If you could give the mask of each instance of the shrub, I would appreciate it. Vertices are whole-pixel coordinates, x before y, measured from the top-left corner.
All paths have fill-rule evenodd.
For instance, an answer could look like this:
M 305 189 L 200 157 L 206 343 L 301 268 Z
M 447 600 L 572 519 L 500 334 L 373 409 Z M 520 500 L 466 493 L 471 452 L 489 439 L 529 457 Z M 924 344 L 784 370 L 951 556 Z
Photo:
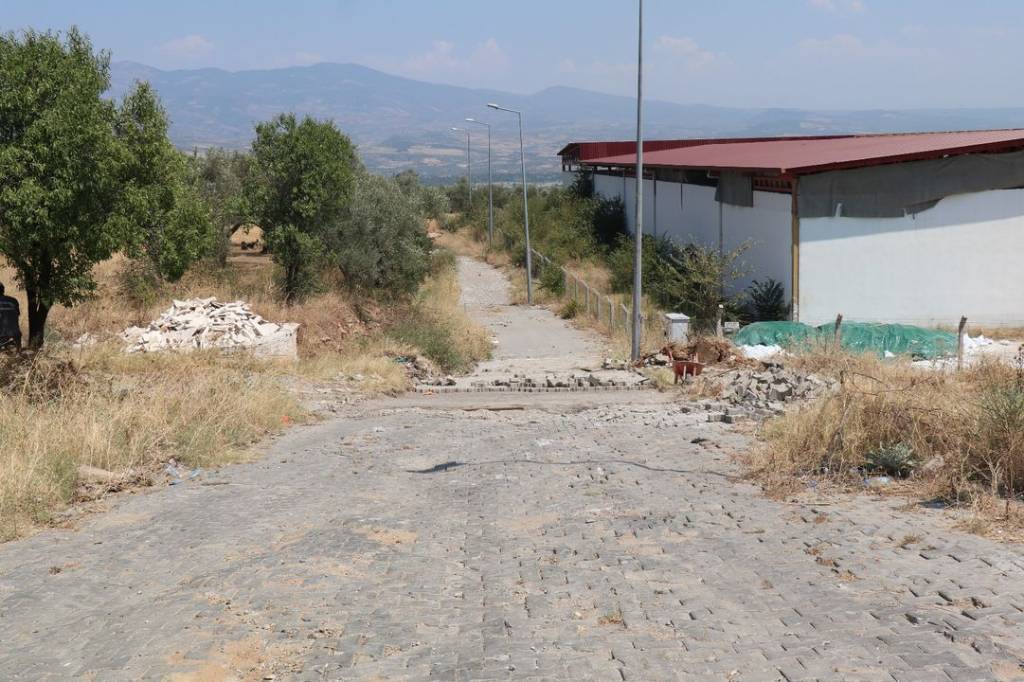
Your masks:
M 642 263 L 644 293 L 655 305 L 664 310 L 687 313 L 692 319 L 692 324 L 696 331 L 711 329 L 715 325 L 720 305 L 724 306 L 727 314 L 732 315 L 741 300 L 740 295 L 727 295 L 730 283 L 742 276 L 743 272 L 739 259 L 748 246 L 744 245 L 733 251 L 721 255 L 717 250 L 694 244 L 679 247 L 666 237 L 644 237 Z M 621 236 L 618 247 L 609 255 L 612 289 L 620 293 L 630 293 L 633 287 L 633 265 L 634 249 L 632 236 Z
M 540 280 L 540 287 L 560 298 L 565 292 L 565 281 L 562 269 L 556 265 L 544 266 L 541 271 Z
M 413 302 L 403 305 L 395 323 L 386 330 L 388 336 L 404 344 L 414 347 L 430 359 L 444 372 L 453 373 L 467 370 L 476 362 L 489 356 L 492 349 L 489 336 L 483 328 L 472 323 L 465 315 L 459 301 L 459 286 L 453 260 L 438 255 L 437 265 L 451 264 L 440 269 L 431 276 L 417 294 Z
M 403 192 L 394 180 L 361 172 L 357 175 L 350 204 L 338 228 L 330 233 L 327 242 L 331 262 L 339 268 L 349 289 L 383 298 L 398 298 L 414 293 L 429 271 L 431 243 L 424 229 L 421 207 L 417 199 Z
M 567 320 L 577 317 L 581 311 L 581 305 L 576 299 L 571 299 L 564 304 L 559 313 L 560 317 Z
M 777 280 L 770 278 L 765 281 L 754 280 L 747 290 L 749 301 L 747 308 L 748 314 L 753 321 L 774 321 L 787 319 L 789 315 L 789 306 L 785 299 L 785 289 Z
M 884 361 L 869 355 L 835 355 L 820 354 L 795 358 L 794 363 L 843 380 L 836 392 L 767 424 L 765 446 L 751 458 L 751 464 L 770 484 L 788 486 L 799 475 L 826 475 L 842 479 L 857 469 L 875 469 L 901 476 L 915 470 L 930 486 L 930 493 L 958 500 L 969 499 L 982 492 L 1010 496 L 1024 492 L 1024 362 L 1019 383 L 1012 368 L 998 362 L 984 363 L 955 374 L 925 374 L 907 363 Z
M 895 476 L 904 477 L 908 475 L 919 465 L 919 461 L 914 453 L 912 448 L 904 443 L 897 443 L 889 445 L 882 445 L 866 454 L 865 461 L 866 467 L 870 470 L 883 472 Z

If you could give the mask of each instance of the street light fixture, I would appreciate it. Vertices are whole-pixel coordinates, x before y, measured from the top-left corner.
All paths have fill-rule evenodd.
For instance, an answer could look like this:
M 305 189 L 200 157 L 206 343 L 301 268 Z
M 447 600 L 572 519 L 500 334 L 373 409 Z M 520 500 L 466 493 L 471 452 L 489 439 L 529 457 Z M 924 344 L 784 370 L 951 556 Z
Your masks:
M 488 246 L 493 248 L 493 203 L 492 184 L 491 161 L 491 127 L 489 123 L 479 121 L 470 117 L 464 121 L 487 127 L 488 150 Z
M 526 258 L 526 269 L 527 299 L 528 305 L 532 305 L 532 261 L 530 241 L 527 189 L 527 184 L 523 138 L 522 112 L 500 106 L 494 103 L 487 103 L 488 108 L 516 114 L 518 118 L 521 158 L 523 193 L 524 227 Z
M 467 164 L 467 178 L 469 205 L 470 212 L 472 208 L 472 184 L 471 167 L 470 144 L 470 130 L 468 129 L 456 127 L 450 127 L 453 132 L 466 132 Z

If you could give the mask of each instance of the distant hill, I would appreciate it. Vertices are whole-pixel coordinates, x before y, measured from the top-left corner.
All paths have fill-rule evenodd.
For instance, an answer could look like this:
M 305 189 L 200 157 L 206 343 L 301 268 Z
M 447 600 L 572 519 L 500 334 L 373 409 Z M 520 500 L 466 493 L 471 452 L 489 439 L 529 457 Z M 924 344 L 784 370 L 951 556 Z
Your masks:
M 555 152 L 567 141 L 585 139 L 628 139 L 634 135 L 635 105 L 634 99 L 567 87 L 552 87 L 527 95 L 430 83 L 392 75 L 359 65 L 326 63 L 309 66 L 233 72 L 216 69 L 163 71 L 130 61 L 112 64 L 112 96 L 121 97 L 135 80 L 147 80 L 157 89 L 171 117 L 171 136 L 176 145 L 185 149 L 214 147 L 245 148 L 251 143 L 253 124 L 286 110 L 334 120 L 355 141 L 368 168 L 389 173 L 412 167 L 428 178 L 453 178 L 465 172 L 464 138 L 449 130 L 469 116 L 493 122 L 495 179 L 514 179 L 518 170 L 518 139 L 514 116 L 484 108 L 490 100 L 524 112 L 529 173 L 534 180 L 554 179 L 561 169 Z M 831 111 L 737 108 L 646 101 L 645 130 L 647 137 L 695 137 L 923 131 L 1024 127 L 1024 108 Z M 485 130 L 481 128 L 474 132 L 474 178 L 484 178 L 486 173 Z

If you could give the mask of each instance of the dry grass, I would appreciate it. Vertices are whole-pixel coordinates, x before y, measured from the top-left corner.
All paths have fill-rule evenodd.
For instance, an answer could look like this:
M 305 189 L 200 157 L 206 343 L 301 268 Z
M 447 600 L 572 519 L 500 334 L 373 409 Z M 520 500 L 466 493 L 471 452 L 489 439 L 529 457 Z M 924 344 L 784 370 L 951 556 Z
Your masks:
M 413 302 L 399 314 L 386 331 L 388 337 L 417 350 L 431 360 L 444 372 L 453 373 L 466 371 L 476 362 L 490 357 L 493 347 L 488 331 L 468 317 L 460 303 L 460 291 L 456 268 L 446 267 L 430 276 L 421 288 Z
M 119 349 L 104 345 L 79 352 L 73 359 L 57 351 L 48 351 L 7 372 L 9 381 L 0 398 L 0 539 L 10 539 L 51 521 L 53 512 L 74 501 L 80 484 L 79 467 L 86 465 L 107 471 L 120 478 L 149 471 L 173 457 L 189 466 L 214 466 L 243 458 L 248 447 L 264 435 L 303 416 L 294 398 L 280 386 L 278 367 L 240 355 L 226 357 L 212 354 L 125 356 Z
M 839 391 L 765 425 L 765 444 L 749 457 L 752 470 L 770 488 L 784 489 L 793 485 L 794 478 L 804 476 L 851 482 L 877 468 L 885 453 L 912 455 L 910 480 L 918 493 L 963 503 L 989 496 L 1015 497 L 1024 491 L 1024 369 L 989 361 L 959 373 L 927 372 L 903 362 L 885 362 L 874 357 L 824 353 L 801 356 L 793 364 L 840 379 Z
M 411 388 L 411 381 L 403 366 L 395 361 L 395 357 L 416 354 L 417 350 L 395 341 L 384 335 L 376 335 L 356 340 L 335 353 L 322 353 L 300 360 L 294 368 L 301 377 L 317 382 L 343 381 L 357 387 L 360 392 L 370 395 L 397 395 Z
M 77 500 L 82 492 L 80 466 L 94 467 L 109 473 L 112 481 L 136 480 L 173 458 L 189 466 L 216 466 L 244 458 L 249 447 L 265 434 L 304 416 L 287 384 L 290 376 L 316 381 L 343 380 L 366 394 L 394 394 L 410 387 L 405 369 L 393 359 L 399 355 L 438 354 L 450 372 L 490 355 L 490 335 L 470 321 L 459 304 L 459 289 L 455 268 L 442 268 L 430 277 L 414 301 L 387 307 L 331 290 L 292 307 L 280 304 L 269 257 L 237 249 L 225 269 L 200 265 L 180 282 L 162 288 L 150 304 L 133 303 L 122 294 L 124 259 L 118 257 L 96 266 L 96 295 L 72 309 L 57 306 L 51 313 L 46 351 L 0 374 L 0 540 L 20 536 L 52 521 L 55 512 Z M 130 324 L 145 324 L 169 305 L 171 298 L 208 297 L 245 300 L 267 320 L 300 322 L 299 362 L 258 361 L 245 354 L 225 355 L 214 353 L 124 355 L 116 335 Z M 24 293 L 16 290 L 11 270 L 3 269 L 0 278 L 24 306 Z M 101 341 L 77 350 L 68 343 L 87 333 Z

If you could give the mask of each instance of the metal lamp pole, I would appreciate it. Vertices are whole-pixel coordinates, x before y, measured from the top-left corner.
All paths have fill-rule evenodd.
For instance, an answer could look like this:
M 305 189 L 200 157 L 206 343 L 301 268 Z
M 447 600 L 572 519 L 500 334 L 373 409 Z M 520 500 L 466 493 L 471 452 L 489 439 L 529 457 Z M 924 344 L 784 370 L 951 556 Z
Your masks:
M 634 362 L 639 362 L 641 354 L 641 330 L 642 272 L 642 252 L 643 230 L 642 216 L 643 208 L 643 146 L 642 123 L 642 105 L 643 5 L 643 0 L 638 0 L 638 50 L 637 95 L 636 154 L 636 173 L 634 243 L 634 275 L 632 305 L 632 334 L 631 357 Z
M 484 126 L 487 128 L 488 149 L 488 246 L 493 248 L 493 203 L 492 184 L 491 161 L 491 128 L 490 124 L 471 118 L 464 119 L 468 122 Z
M 468 187 L 469 209 L 471 212 L 472 208 L 472 183 L 471 166 L 470 143 L 470 130 L 456 127 L 450 128 L 454 132 L 466 132 L 467 162 L 467 183 Z
M 522 112 L 497 105 L 493 103 L 487 103 L 489 108 L 516 114 L 518 118 L 521 155 L 521 160 L 523 191 L 524 229 L 525 236 L 527 299 L 528 305 L 532 305 L 532 259 L 530 241 L 527 187 L 527 181 L 525 165 L 525 159 L 523 139 Z

